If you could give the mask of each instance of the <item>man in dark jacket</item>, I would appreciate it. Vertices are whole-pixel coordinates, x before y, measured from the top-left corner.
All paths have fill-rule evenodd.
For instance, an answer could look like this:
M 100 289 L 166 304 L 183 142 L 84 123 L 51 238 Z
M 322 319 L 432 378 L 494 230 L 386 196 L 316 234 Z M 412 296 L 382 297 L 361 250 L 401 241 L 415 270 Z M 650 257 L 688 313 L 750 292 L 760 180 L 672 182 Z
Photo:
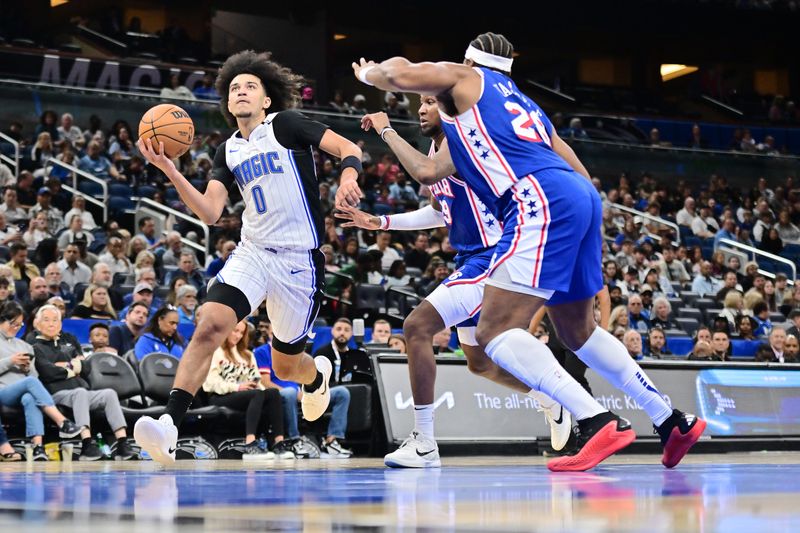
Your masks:
M 37 311 L 34 324 L 39 334 L 33 344 L 35 355 L 35 366 L 41 381 L 52 395 L 56 403 L 71 408 L 77 425 L 82 427 L 81 436 L 83 441 L 80 459 L 90 461 L 103 458 L 103 454 L 91 438 L 90 417 L 90 410 L 104 408 L 107 420 L 117 439 L 117 446 L 114 454 L 115 458 L 126 460 L 134 458 L 135 454 L 127 441 L 126 422 L 116 393 L 113 389 L 89 390 L 89 385 L 81 376 L 86 374 L 80 348 L 72 343 L 60 341 L 62 325 L 60 311 L 54 305 L 44 305 Z
M 109 334 L 109 345 L 116 349 L 118 354 L 123 355 L 134 349 L 136 341 L 146 325 L 149 314 L 149 309 L 147 304 L 143 302 L 135 302 L 128 307 L 128 311 L 122 323 L 111 326 Z

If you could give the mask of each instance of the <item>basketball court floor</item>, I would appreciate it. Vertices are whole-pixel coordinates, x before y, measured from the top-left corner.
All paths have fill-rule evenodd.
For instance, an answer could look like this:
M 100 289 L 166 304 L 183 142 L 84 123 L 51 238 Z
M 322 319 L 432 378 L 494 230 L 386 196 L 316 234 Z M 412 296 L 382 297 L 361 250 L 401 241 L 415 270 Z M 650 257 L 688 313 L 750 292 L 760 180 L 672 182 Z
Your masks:
M 151 462 L 0 463 L 0 531 L 132 531 L 153 533 L 175 531 L 377 531 L 419 530 L 590 532 L 615 531 L 724 531 L 761 532 L 800 531 L 800 453 L 760 453 L 691 455 L 675 470 L 665 470 L 654 455 L 622 455 L 587 473 L 549 473 L 542 457 L 447 457 L 441 470 L 386 470 L 379 459 L 277 461 L 246 465 L 239 461 L 179 461 L 174 469 L 164 469 Z

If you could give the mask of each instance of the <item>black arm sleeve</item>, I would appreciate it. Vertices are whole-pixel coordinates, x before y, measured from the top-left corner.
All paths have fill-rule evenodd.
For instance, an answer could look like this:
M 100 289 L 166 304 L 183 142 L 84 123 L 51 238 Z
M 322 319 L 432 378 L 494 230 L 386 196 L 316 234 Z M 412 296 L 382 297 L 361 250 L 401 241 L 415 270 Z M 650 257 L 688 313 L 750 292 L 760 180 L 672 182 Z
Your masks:
M 307 150 L 309 146 L 318 147 L 321 140 L 328 126 L 322 123 L 310 119 L 301 113 L 295 110 L 286 110 L 277 114 L 273 120 L 273 127 L 276 138 L 281 145 L 292 150 Z
M 225 186 L 226 190 L 230 189 L 236 179 L 227 165 L 225 153 L 226 142 L 222 142 L 218 147 L 215 154 L 212 169 L 210 174 L 210 178 L 221 182 Z

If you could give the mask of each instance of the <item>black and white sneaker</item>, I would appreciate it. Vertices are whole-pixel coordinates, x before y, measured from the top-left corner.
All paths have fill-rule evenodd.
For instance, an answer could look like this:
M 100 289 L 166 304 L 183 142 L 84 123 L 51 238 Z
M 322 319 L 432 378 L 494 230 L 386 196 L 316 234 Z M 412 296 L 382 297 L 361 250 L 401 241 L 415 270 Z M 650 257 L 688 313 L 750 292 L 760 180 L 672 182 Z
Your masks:
M 302 436 L 296 439 L 292 439 L 288 442 L 292 445 L 292 450 L 296 458 L 303 459 L 320 459 L 321 451 L 318 445 L 306 436 Z
M 253 441 L 245 446 L 242 456 L 242 460 L 245 462 L 257 461 L 274 460 L 276 456 L 272 451 L 264 450 L 260 447 L 257 441 Z
M 82 447 L 81 452 L 79 456 L 79 461 L 95 461 L 103 459 L 105 457 L 95 442 L 92 441 Z
M 82 428 L 69 419 L 65 419 L 60 428 L 59 429 L 59 437 L 63 439 L 73 438 L 80 434 Z
M 117 442 L 116 447 L 112 455 L 113 460 L 123 461 L 137 459 L 137 455 L 127 438 Z
M 272 450 L 275 455 L 276 459 L 285 459 L 283 460 L 295 459 L 295 452 L 294 454 L 292 443 L 286 440 L 282 440 L 274 445 Z
M 33 447 L 33 461 L 50 461 L 45 451 L 44 446 L 40 445 Z
M 321 447 L 321 457 L 343 459 L 350 458 L 353 454 L 352 450 L 347 449 L 341 446 L 341 444 L 335 439 L 330 442 L 326 442 L 323 440 Z

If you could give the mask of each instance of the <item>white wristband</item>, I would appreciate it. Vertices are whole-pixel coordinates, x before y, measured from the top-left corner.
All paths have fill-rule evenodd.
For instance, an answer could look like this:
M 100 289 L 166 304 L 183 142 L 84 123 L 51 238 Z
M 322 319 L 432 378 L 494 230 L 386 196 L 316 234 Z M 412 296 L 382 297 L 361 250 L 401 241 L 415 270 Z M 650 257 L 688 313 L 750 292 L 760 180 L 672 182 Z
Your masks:
M 385 135 L 387 132 L 392 131 L 396 133 L 396 130 L 390 126 L 386 126 L 380 131 L 379 135 L 381 139 L 385 142 L 386 142 Z
M 375 68 L 375 67 L 376 66 L 372 65 L 364 68 L 360 70 L 358 74 L 358 78 L 365 84 L 372 86 L 374 86 L 375 85 L 367 80 L 367 75 L 369 71 Z

